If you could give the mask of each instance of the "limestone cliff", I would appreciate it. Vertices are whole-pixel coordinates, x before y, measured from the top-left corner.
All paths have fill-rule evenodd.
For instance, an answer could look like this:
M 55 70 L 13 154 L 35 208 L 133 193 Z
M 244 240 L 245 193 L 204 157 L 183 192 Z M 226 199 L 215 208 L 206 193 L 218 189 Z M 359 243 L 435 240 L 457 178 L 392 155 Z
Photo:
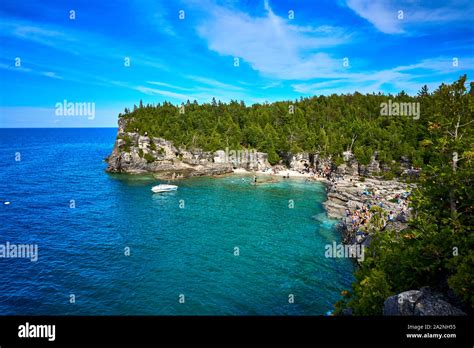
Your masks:
M 214 152 L 209 152 L 198 149 L 186 149 L 182 147 L 177 147 L 171 142 L 163 138 L 151 137 L 146 134 L 142 135 L 137 132 L 125 132 L 127 119 L 120 118 L 116 141 L 112 153 L 106 160 L 108 164 L 107 171 L 115 173 L 156 173 L 158 177 L 168 178 L 223 174 L 232 172 L 233 168 L 243 168 L 249 170 L 264 170 L 271 167 L 267 159 L 267 154 L 259 152 L 251 153 L 221 150 Z

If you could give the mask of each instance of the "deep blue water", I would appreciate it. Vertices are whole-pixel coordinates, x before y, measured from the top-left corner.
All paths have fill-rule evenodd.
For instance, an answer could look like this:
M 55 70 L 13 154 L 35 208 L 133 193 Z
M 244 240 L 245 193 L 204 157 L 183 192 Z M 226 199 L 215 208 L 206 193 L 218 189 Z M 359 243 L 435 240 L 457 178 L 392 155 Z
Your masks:
M 104 172 L 106 165 L 102 160 L 111 152 L 117 129 L 0 129 L 0 243 L 39 244 L 39 258 L 37 262 L 18 258 L 0 258 L 0 314 L 5 315 L 228 315 L 324 315 L 340 297 L 339 292 L 350 287 L 353 266 L 348 259 L 329 259 L 324 257 L 324 245 L 341 239 L 330 221 L 325 218 L 322 203 L 326 196 L 322 184 L 293 179 L 255 186 L 249 184 L 250 177 L 232 175 L 218 178 L 197 178 L 178 181 L 179 189 L 175 193 L 154 194 L 149 190 L 157 181 L 148 176 L 111 175 Z M 296 303 L 288 304 L 288 294 L 294 294 Z M 185 295 L 185 303 L 178 303 L 180 293 Z M 131 256 L 124 256 L 125 247 L 130 247 Z M 70 304 L 70 294 L 75 294 L 76 303 Z M 294 209 L 288 208 L 289 200 L 294 200 Z M 240 255 L 234 256 L 234 247 L 239 247 Z M 20 161 L 14 160 L 17 152 L 22 156 Z M 75 201 L 75 208 L 70 208 L 71 199 Z

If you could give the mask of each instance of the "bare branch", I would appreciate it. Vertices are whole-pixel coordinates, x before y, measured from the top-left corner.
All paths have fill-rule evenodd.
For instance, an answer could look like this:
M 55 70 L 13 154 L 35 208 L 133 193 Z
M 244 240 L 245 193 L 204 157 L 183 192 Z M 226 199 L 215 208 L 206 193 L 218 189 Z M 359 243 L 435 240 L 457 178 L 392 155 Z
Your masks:
M 469 122 L 464 124 L 459 126 L 459 127 L 463 127 L 470 124 L 474 122 L 474 120 L 472 120 Z

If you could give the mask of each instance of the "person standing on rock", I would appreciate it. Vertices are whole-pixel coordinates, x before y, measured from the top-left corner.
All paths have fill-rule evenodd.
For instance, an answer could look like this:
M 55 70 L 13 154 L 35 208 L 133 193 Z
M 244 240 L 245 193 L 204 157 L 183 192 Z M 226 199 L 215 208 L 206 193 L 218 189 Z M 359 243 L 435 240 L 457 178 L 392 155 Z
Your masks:
M 395 218 L 393 211 L 390 211 L 389 215 L 388 216 L 388 221 L 392 222 L 396 219 Z

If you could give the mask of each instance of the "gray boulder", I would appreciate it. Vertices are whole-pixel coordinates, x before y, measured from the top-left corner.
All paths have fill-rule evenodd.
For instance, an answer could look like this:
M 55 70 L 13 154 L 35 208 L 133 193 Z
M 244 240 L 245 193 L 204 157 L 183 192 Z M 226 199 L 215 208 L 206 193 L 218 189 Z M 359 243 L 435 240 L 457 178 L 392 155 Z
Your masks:
M 434 292 L 427 287 L 424 287 L 419 290 L 412 290 L 406 291 L 388 298 L 384 301 L 383 315 L 390 316 L 452 316 L 467 315 L 463 311 L 447 302 L 441 294 Z

